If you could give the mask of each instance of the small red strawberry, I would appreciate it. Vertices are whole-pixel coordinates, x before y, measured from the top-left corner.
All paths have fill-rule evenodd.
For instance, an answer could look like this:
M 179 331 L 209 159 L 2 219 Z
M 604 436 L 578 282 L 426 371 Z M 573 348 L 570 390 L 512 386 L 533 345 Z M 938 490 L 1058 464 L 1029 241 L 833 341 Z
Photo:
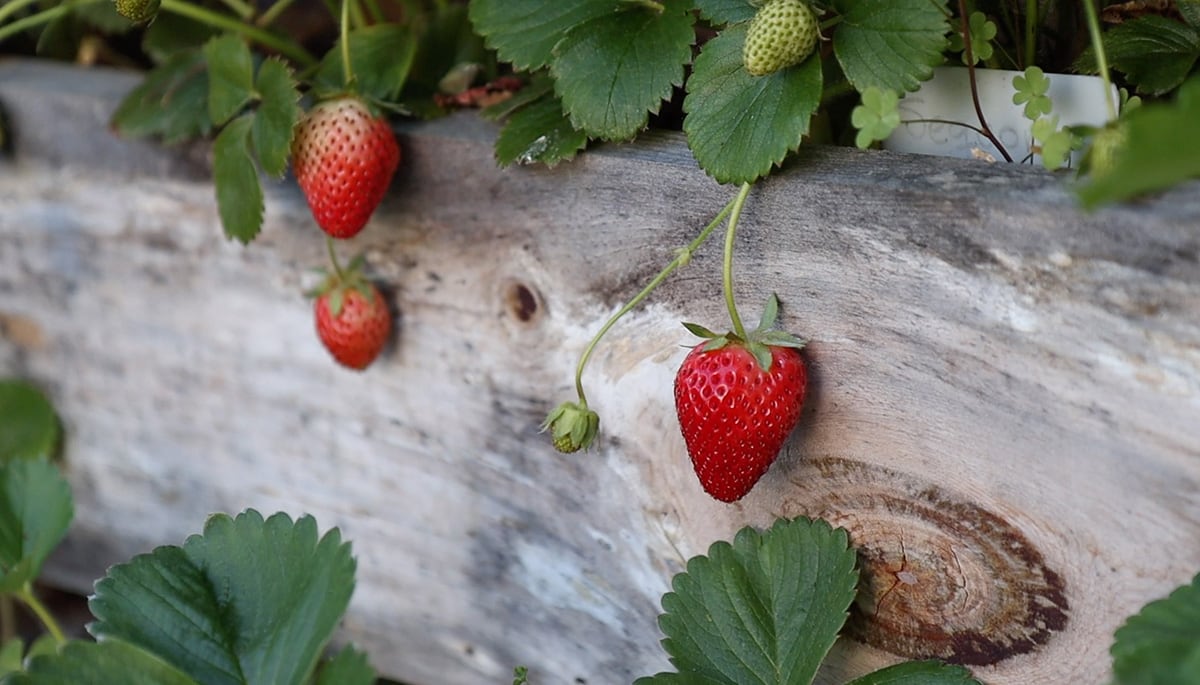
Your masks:
M 800 351 L 804 342 L 784 332 L 771 330 L 777 311 L 777 300 L 772 296 L 758 328 L 742 339 L 731 333 L 720 336 L 694 324 L 685 324 L 691 332 L 710 340 L 689 353 L 678 371 L 675 383 L 675 402 L 682 433 L 696 473 L 705 491 L 721 502 L 735 502 L 747 494 L 775 460 L 786 439 L 799 420 L 807 386 L 807 370 Z
M 291 148 L 293 172 L 306 197 L 316 222 L 330 236 L 341 239 L 351 238 L 362 230 L 387 191 L 400 160 L 400 149 L 387 119 L 373 115 L 364 102 L 357 97 L 344 96 L 316 104 L 298 124 Z
M 385 300 L 379 290 L 364 277 L 356 260 L 347 270 L 331 274 L 315 293 L 314 311 L 318 336 L 323 344 L 337 362 L 351 369 L 363 370 L 374 361 L 388 341 L 392 327 L 392 317 Z

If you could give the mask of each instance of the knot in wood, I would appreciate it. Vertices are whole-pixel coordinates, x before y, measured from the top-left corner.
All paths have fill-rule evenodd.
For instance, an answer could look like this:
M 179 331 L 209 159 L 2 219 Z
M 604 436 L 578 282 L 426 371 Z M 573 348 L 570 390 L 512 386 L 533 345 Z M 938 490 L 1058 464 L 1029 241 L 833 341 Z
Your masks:
M 503 293 L 505 308 L 509 316 L 522 324 L 531 324 L 537 319 L 541 312 L 541 299 L 534 288 L 518 280 L 513 279 L 507 281 L 503 287 Z
M 796 488 L 785 503 L 785 516 L 805 515 L 824 518 L 846 529 L 859 553 L 860 587 L 846 630 L 851 637 L 877 648 L 910 658 L 936 658 L 965 665 L 986 665 L 1035 650 L 1066 625 L 1069 609 L 1061 576 L 1047 566 L 1043 556 L 1018 529 L 1000 517 L 946 489 L 910 475 L 866 463 L 832 457 L 809 460 L 792 475 Z

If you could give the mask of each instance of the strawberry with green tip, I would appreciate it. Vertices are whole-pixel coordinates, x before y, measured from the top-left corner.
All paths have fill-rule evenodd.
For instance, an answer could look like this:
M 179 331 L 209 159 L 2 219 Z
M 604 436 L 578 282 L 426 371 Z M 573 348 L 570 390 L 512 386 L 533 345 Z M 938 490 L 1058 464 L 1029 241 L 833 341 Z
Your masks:
M 361 270 L 361 259 L 356 259 L 346 270 L 335 269 L 314 292 L 314 312 L 318 336 L 322 343 L 337 362 L 350 369 L 363 370 L 377 358 L 389 339 L 392 328 L 392 317 L 385 299 L 377 287 L 366 279 Z
M 813 51 L 818 37 L 818 22 L 815 14 L 805 0 L 769 0 L 758 9 L 749 26 L 743 49 L 743 64 L 748 73 L 755 76 L 763 76 L 803 62 Z
M 331 237 L 342 239 L 351 238 L 362 230 L 384 197 L 400 161 L 400 148 L 386 118 L 374 115 L 363 100 L 354 96 L 344 96 L 322 102 L 313 107 L 297 125 L 291 149 L 293 173 L 305 195 L 316 222 Z
M 681 430 L 695 471 L 704 490 L 720 502 L 734 502 L 745 496 L 773 463 L 787 438 L 799 420 L 807 388 L 807 369 L 800 351 L 805 342 L 785 332 L 772 330 L 777 313 L 777 299 L 773 296 L 769 299 L 759 327 L 746 334 L 744 339 L 732 333 L 720 335 L 694 324 L 685 324 L 689 331 L 709 341 L 691 350 L 682 364 L 675 379 L 675 403 Z

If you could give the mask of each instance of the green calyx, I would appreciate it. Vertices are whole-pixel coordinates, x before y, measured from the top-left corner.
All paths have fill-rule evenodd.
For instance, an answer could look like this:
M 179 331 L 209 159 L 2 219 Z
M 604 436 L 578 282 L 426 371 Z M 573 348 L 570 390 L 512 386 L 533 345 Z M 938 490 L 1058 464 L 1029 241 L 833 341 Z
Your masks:
M 342 267 L 334 261 L 334 270 L 326 272 L 325 277 L 319 285 L 306 293 L 307 297 L 316 298 L 327 297 L 327 305 L 331 314 L 335 318 L 340 316 L 347 292 L 353 290 L 358 291 L 370 304 L 375 294 L 375 289 L 364 273 L 365 259 L 360 255 L 353 258 L 347 267 Z
M 785 331 L 774 329 L 778 314 L 779 301 L 776 295 L 772 294 L 768 299 L 757 327 L 741 336 L 731 331 L 721 334 L 716 333 L 698 324 L 685 322 L 682 325 L 695 336 L 708 340 L 703 345 L 704 351 L 714 351 L 732 344 L 745 347 L 755 358 L 763 372 L 769 372 L 772 364 L 771 347 L 789 347 L 800 349 L 806 346 L 807 341 Z
M 599 415 L 587 408 L 586 402 L 572 402 L 568 401 L 561 404 L 549 413 L 541 427 L 543 432 L 549 430 L 555 447 L 561 453 L 574 453 L 581 449 L 588 450 L 598 433 L 599 423 Z

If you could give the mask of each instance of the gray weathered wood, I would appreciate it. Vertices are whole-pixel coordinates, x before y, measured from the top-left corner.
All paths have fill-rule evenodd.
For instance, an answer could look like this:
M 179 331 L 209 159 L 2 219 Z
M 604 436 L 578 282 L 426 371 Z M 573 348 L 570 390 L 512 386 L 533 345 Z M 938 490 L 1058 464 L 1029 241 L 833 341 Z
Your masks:
M 747 499 L 729 507 L 704 496 L 691 471 L 672 410 L 671 381 L 689 341 L 681 319 L 722 327 L 718 241 L 713 241 L 602 344 L 584 380 L 603 424 L 598 450 L 560 457 L 537 430 L 547 409 L 571 396 L 573 364 L 593 331 L 700 230 L 733 194 L 700 173 L 677 134 L 650 135 L 633 145 L 604 145 L 559 168 L 495 168 L 489 147 L 495 129 L 468 114 L 402 130 L 403 168 L 376 219 L 344 252 L 363 251 L 399 308 L 400 337 L 382 360 L 361 375 L 334 367 L 316 340 L 303 290 L 323 261 L 323 239 L 291 183 L 270 185 L 265 234 L 249 248 L 222 239 L 201 157 L 111 139 L 102 122 L 130 78 L 17 63 L 0 64 L 0 100 L 14 122 L 17 156 L 0 167 L 0 372 L 31 377 L 46 386 L 64 416 L 78 520 L 47 573 L 62 585 L 85 591 L 106 565 L 195 531 L 211 511 L 308 512 L 354 541 L 360 581 L 341 637 L 366 647 L 383 672 L 418 684 L 502 682 L 514 664 L 527 664 L 543 683 L 620 683 L 665 667 L 655 619 L 660 595 L 687 558 L 746 524 L 767 525 L 778 515 L 819 514 L 847 527 L 861 549 L 867 587 L 850 631 L 821 678 L 831 683 L 912 653 L 969 662 L 991 684 L 1105 683 L 1111 634 L 1127 614 L 1200 571 L 1200 186 L 1194 183 L 1145 202 L 1082 215 L 1058 179 L 1034 169 L 840 149 L 812 149 L 752 192 L 738 244 L 736 276 L 744 317 L 753 319 L 769 291 L 780 293 L 784 327 L 810 338 L 813 396 L 785 453 Z

